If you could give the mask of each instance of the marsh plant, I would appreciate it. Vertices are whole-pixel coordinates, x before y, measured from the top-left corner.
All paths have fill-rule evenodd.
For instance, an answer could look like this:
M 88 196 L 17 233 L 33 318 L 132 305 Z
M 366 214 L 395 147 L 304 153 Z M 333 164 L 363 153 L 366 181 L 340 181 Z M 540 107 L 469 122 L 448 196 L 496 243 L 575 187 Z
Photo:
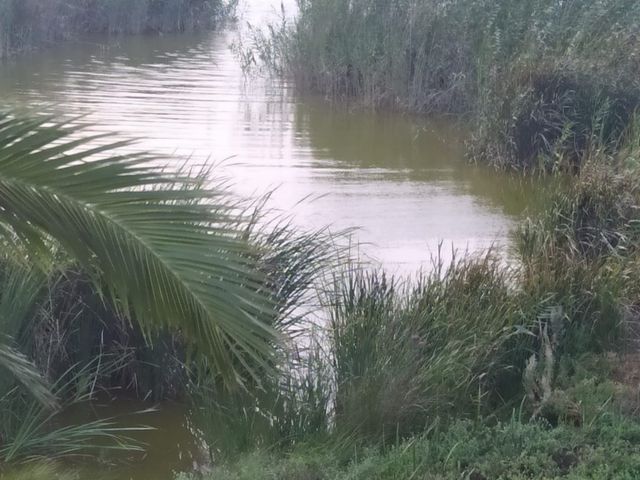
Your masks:
M 633 414 L 634 385 L 617 380 L 616 362 L 637 348 L 637 289 L 640 200 L 637 173 L 622 166 L 613 169 L 611 159 L 600 158 L 585 166 L 569 185 L 561 183 L 549 190 L 546 206 L 514 232 L 516 262 L 506 263 L 491 252 L 480 256 L 463 255 L 447 264 L 436 260 L 430 271 L 410 280 L 392 277 L 382 272 L 347 266 L 335 271 L 318 292 L 328 317 L 306 348 L 284 362 L 295 369 L 282 369 L 271 383 L 263 383 L 254 396 L 217 397 L 223 404 L 201 408 L 206 432 L 228 432 L 237 455 L 213 454 L 226 459 L 214 478 L 270 478 L 269 474 L 295 478 L 444 478 L 492 478 L 485 475 L 503 475 L 507 478 L 552 478 L 570 474 L 579 479 L 589 471 L 636 472 L 639 453 L 630 440 L 638 424 Z M 629 456 L 608 468 L 606 446 L 591 442 L 592 436 L 607 435 L 627 421 L 629 430 L 613 442 Z M 502 455 L 511 460 L 497 463 L 492 459 Z
M 26 119 L 5 113 L 1 123 L 0 196 L 3 253 L 0 271 L 1 382 L 3 462 L 30 457 L 85 453 L 93 445 L 138 448 L 128 431 L 107 420 L 65 426 L 58 415 L 64 408 L 103 395 L 131 394 L 146 399 L 177 399 L 190 404 L 189 420 L 196 425 L 216 464 L 231 462 L 242 452 L 273 451 L 244 458 L 270 469 L 293 468 L 279 455 L 311 450 L 313 456 L 294 467 L 313 476 L 324 461 L 337 461 L 335 475 L 353 468 L 383 476 L 389 460 L 405 474 L 408 460 L 414 473 L 445 458 L 442 475 L 470 474 L 477 469 L 491 473 L 492 455 L 501 455 L 515 434 L 539 435 L 546 470 L 562 452 L 555 437 L 575 433 L 582 439 L 567 470 L 588 464 L 590 439 L 617 429 L 619 386 L 610 386 L 611 400 L 602 400 L 600 386 L 582 383 L 583 358 L 615 351 L 622 355 L 634 346 L 640 292 L 637 287 L 640 204 L 638 176 L 627 160 L 597 149 L 576 176 L 548 191 L 546 206 L 514 233 L 516 262 L 506 262 L 491 251 L 479 256 L 463 255 L 446 264 L 436 258 L 430 271 L 410 280 L 392 277 L 350 261 L 329 231 L 301 232 L 287 224 L 269 222 L 261 204 L 247 204 L 210 180 L 211 170 L 192 172 L 168 169 L 147 155 L 120 153 L 119 145 L 92 146 L 95 138 L 80 139 L 77 128 L 43 119 Z M 449 463 L 458 453 L 453 437 L 479 446 L 487 435 L 502 435 L 486 449 Z M 312 322 L 309 306 L 321 306 L 322 322 Z M 626 439 L 617 437 L 621 450 L 637 455 Z M 473 438 L 462 436 L 460 425 L 473 425 Z M 435 447 L 450 436 L 453 444 L 446 452 Z
M 512 0 L 489 1 L 479 0 L 402 0 L 380 1 L 358 0 L 300 0 L 296 17 L 286 16 L 263 32 L 256 32 L 243 57 L 246 63 L 266 65 L 272 70 L 292 77 L 301 90 L 319 93 L 333 100 L 347 100 L 370 107 L 430 114 L 458 114 L 470 119 L 473 129 L 470 150 L 472 158 L 498 165 L 523 169 L 579 166 L 594 139 L 615 150 L 628 127 L 640 100 L 638 77 L 640 53 L 636 39 L 640 22 L 640 6 L 633 0 L 576 1 L 542 0 L 523 2 Z

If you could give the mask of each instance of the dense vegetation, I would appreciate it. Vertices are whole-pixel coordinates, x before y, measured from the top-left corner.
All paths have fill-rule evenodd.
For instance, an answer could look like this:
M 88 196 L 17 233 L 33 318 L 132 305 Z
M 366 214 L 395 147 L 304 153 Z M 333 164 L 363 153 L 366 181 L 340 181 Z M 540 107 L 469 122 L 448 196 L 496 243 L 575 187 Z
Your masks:
M 270 374 L 278 363 L 281 331 L 294 315 L 290 312 L 325 253 L 321 231 L 307 236 L 292 232 L 286 225 L 258 226 L 259 206 L 234 200 L 225 189 L 214 184 L 207 170 L 195 174 L 166 167 L 146 155 L 118 154 L 119 145 L 88 146 L 100 137 L 78 138 L 77 128 L 52 124 L 49 119 L 26 119 L 4 113 L 0 118 L 0 194 L 2 255 L 0 259 L 0 346 L 1 462 L 8 462 L 34 455 L 83 452 L 101 438 L 116 440 L 116 448 L 135 447 L 109 420 L 70 426 L 60 422 L 58 416 L 67 406 L 90 399 L 102 391 L 150 399 L 185 399 L 189 385 L 205 379 L 209 385 L 232 390 Z
M 189 31 L 212 28 L 232 11 L 234 2 L 229 3 L 223 0 L 0 0 L 0 58 L 16 52 L 48 45 L 52 43 L 90 33 L 106 33 L 111 34 L 157 32 L 161 33 Z
M 171 171 L 144 155 L 120 155 L 119 144 L 100 147 L 66 126 L 4 114 L 0 118 L 0 363 L 1 461 L 4 467 L 28 458 L 87 453 L 93 448 L 137 449 L 130 432 L 106 420 L 68 426 L 59 419 L 65 408 L 101 394 L 179 400 L 190 405 L 189 421 L 209 449 L 213 471 L 203 478 L 316 480 L 351 479 L 628 479 L 640 477 L 640 419 L 638 415 L 638 323 L 640 319 L 640 129 L 636 109 L 640 100 L 637 30 L 640 23 L 640 7 L 637 1 L 479 0 L 301 0 L 296 22 L 273 27 L 244 59 L 260 57 L 271 67 L 293 77 L 302 88 L 375 106 L 425 113 L 454 113 L 468 116 L 474 126 L 470 153 L 500 166 L 573 173 L 545 191 L 544 207 L 514 231 L 513 260 L 507 263 L 495 252 L 460 257 L 446 265 L 437 257 L 429 272 L 408 280 L 363 268 L 324 231 L 307 233 L 262 220 L 261 205 L 235 199 L 223 187 L 211 186 L 211 172 Z M 32 23 L 22 34 L 17 20 L 0 26 L 5 51 L 54 40 L 71 32 L 120 32 L 184 30 L 223 7 L 220 2 L 136 1 L 121 10 L 105 0 L 86 2 L 70 16 L 69 3 L 0 1 L 0 8 Z M 75 478 L 52 464 L 35 464 L 11 472 L 7 478 Z M 179 480 L 203 477 L 186 471 Z M 108 3 L 110 15 L 95 14 Z
M 519 263 L 509 266 L 490 254 L 458 259 L 450 265 L 435 264 L 431 274 L 407 282 L 355 268 L 335 277 L 321 293 L 330 316 L 328 324 L 297 358 L 295 371 L 281 375 L 274 392 L 224 403 L 222 420 L 214 403 L 204 409 L 210 414 L 199 420 L 205 432 L 220 432 L 221 424 L 228 427 L 219 448 L 231 447 L 230 461 L 214 470 L 210 478 L 243 479 L 469 479 L 636 478 L 640 471 L 637 341 L 640 225 L 640 181 L 634 169 L 612 167 L 616 160 L 600 158 L 597 165 L 589 165 L 571 185 L 559 187 L 540 214 L 524 222 L 514 236 Z
M 515 262 L 505 264 L 494 252 L 458 258 L 448 265 L 435 258 L 432 270 L 418 278 L 403 280 L 353 264 L 324 232 L 298 233 L 287 226 L 259 221 L 261 204 L 246 204 L 210 182 L 208 170 L 195 175 L 163 168 L 144 155 L 118 155 L 118 144 L 92 148 L 92 138 L 80 140 L 75 128 L 5 115 L 1 122 L 0 197 L 3 250 L 0 291 L 3 439 L 0 455 L 5 466 L 26 458 L 91 452 L 92 448 L 137 449 L 130 432 L 107 420 L 68 425 L 58 417 L 68 406 L 103 395 L 179 400 L 191 404 L 189 421 L 209 444 L 215 478 L 475 478 L 634 478 L 639 468 L 636 367 L 640 258 L 640 178 L 637 173 L 637 146 L 628 143 L 623 155 L 597 151 L 575 176 L 549 190 L 546 206 L 514 232 Z M 52 475 L 53 465 L 26 469 L 27 477 Z M 320 302 L 324 316 L 317 323 L 305 308 Z
M 574 168 L 595 141 L 613 149 L 630 126 L 640 101 L 640 44 L 637 40 L 640 21 L 640 4 L 634 0 L 536 0 L 524 2 L 516 0 L 396 0 L 382 1 L 360 0 L 300 0 L 297 19 L 272 26 L 267 34 L 258 34 L 244 60 L 249 63 L 260 60 L 279 72 L 292 76 L 301 89 L 320 93 L 332 99 L 348 99 L 368 106 L 431 114 L 463 114 L 471 119 L 474 134 L 470 144 L 472 158 L 495 164 L 530 169 L 536 166 Z
M 640 192 L 637 109 L 640 104 L 638 49 L 639 3 L 634 1 L 558 1 L 406 0 L 390 1 L 300 0 L 298 16 L 256 34 L 250 50 L 239 50 L 246 65 L 261 63 L 280 74 L 291 75 L 299 88 L 337 100 L 417 113 L 461 115 L 471 121 L 470 157 L 502 167 L 573 173 L 546 192 L 545 206 L 514 231 L 514 263 L 507 265 L 490 252 L 480 257 L 464 257 L 444 266 L 436 259 L 431 273 L 410 281 L 348 267 L 318 293 L 330 319 L 297 356 L 296 368 L 259 395 L 232 403 L 243 406 L 229 413 L 235 455 L 212 473 L 211 478 L 361 479 L 467 479 L 636 478 L 640 472 L 640 451 L 637 447 L 637 329 L 639 296 Z M 214 431 L 221 424 L 215 413 L 200 421 Z M 245 407 L 258 404 L 257 413 Z

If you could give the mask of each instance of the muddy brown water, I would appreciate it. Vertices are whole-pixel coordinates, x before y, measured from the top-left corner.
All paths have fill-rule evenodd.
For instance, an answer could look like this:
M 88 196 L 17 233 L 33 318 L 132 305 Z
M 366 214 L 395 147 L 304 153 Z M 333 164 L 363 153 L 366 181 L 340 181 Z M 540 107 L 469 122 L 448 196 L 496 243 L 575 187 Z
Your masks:
M 60 118 L 82 115 L 91 132 L 116 132 L 109 139 L 137 138 L 135 148 L 167 154 L 181 162 L 187 157 L 191 163 L 217 162 L 216 174 L 228 179 L 241 195 L 259 195 L 275 189 L 269 205 L 291 215 L 296 226 L 308 229 L 329 225 L 336 230 L 358 226 L 355 238 L 362 243 L 359 252 L 392 271 L 406 273 L 427 265 L 440 244 L 447 253 L 453 248 L 476 251 L 495 245 L 502 249 L 508 244 L 510 231 L 535 196 L 535 187 L 521 180 L 470 164 L 464 159 L 464 125 L 447 119 L 422 120 L 395 114 L 377 114 L 329 105 L 321 99 L 299 97 L 285 80 L 247 79 L 231 46 L 243 34 L 246 21 L 258 26 L 277 17 L 280 0 L 246 0 L 241 3 L 241 21 L 218 32 L 194 35 L 141 36 L 120 38 L 93 38 L 57 46 L 0 64 L 0 90 L 4 105 L 48 111 Z M 187 470 L 201 461 L 201 444 L 179 405 L 162 405 L 161 410 L 130 422 L 153 425 L 157 430 L 140 434 L 149 452 L 113 469 L 109 478 L 170 479 L 174 470 Z M 136 410 L 137 404 L 103 406 L 93 410 L 96 415 L 108 416 Z

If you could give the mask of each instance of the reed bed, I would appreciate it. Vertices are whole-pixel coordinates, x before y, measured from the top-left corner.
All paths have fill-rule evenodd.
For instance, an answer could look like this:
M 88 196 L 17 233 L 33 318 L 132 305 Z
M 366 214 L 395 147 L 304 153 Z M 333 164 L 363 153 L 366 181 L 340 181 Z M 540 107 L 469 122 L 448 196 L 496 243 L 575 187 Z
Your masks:
M 470 158 L 505 167 L 523 169 L 579 166 L 593 139 L 615 150 L 630 125 L 633 114 L 640 102 L 638 26 L 640 22 L 640 6 L 633 0 L 572 1 L 540 0 L 525 2 L 513 0 L 393 0 L 384 2 L 364 0 L 300 0 L 298 16 L 292 21 L 286 17 L 265 32 L 257 32 L 243 57 L 248 66 L 255 63 L 292 77 L 301 90 L 319 93 L 334 101 L 348 100 L 367 107 L 389 109 L 428 114 L 455 114 L 469 118 L 474 132 L 469 146 Z
M 213 28 L 224 19 L 232 15 L 235 3 L 219 0 L 0 0 L 0 58 L 19 52 L 49 45 L 61 41 L 92 33 L 121 34 L 160 33 L 181 32 Z

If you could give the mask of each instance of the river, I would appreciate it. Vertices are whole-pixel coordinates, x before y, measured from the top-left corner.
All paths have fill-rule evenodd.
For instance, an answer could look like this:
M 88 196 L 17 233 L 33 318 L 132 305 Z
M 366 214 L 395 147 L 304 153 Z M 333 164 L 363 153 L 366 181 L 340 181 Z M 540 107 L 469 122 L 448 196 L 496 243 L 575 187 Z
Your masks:
M 454 248 L 471 251 L 507 246 L 509 232 L 531 199 L 532 190 L 518 180 L 492 170 L 470 165 L 464 158 L 465 125 L 446 119 L 423 120 L 395 114 L 379 114 L 330 105 L 320 99 L 297 96 L 292 85 L 281 79 L 247 78 L 231 47 L 247 24 L 262 25 L 278 17 L 280 1 L 246 0 L 240 5 L 241 21 L 216 33 L 110 38 L 95 37 L 24 55 L 0 65 L 0 90 L 4 105 L 47 111 L 59 118 L 82 115 L 90 132 L 115 132 L 109 139 L 137 138 L 135 148 L 167 155 L 179 162 L 216 162 L 216 176 L 227 179 L 238 194 L 256 196 L 274 190 L 268 205 L 289 216 L 300 229 L 313 229 L 328 225 L 336 231 L 357 226 L 354 236 L 363 255 L 395 272 L 412 272 L 427 264 L 440 245 L 447 254 Z M 149 442 L 149 454 L 119 475 L 137 480 L 171 478 L 172 469 L 189 468 L 193 460 L 178 443 L 191 452 L 198 443 L 191 437 L 183 416 L 171 408 L 145 422 L 160 428 Z
M 285 80 L 246 79 L 231 46 L 247 21 L 257 25 L 277 18 L 279 1 L 247 0 L 239 7 L 243 20 L 221 32 L 199 35 L 136 36 L 113 39 L 93 38 L 26 55 L 0 66 L 0 90 L 4 104 L 27 106 L 62 116 L 83 115 L 83 121 L 93 124 L 90 131 L 119 132 L 111 138 L 138 138 L 136 148 L 170 155 L 180 162 L 187 156 L 192 163 L 213 162 L 219 165 L 215 173 L 228 180 L 241 195 L 259 195 L 275 189 L 269 205 L 293 216 L 294 223 L 307 230 L 328 224 L 336 230 L 359 227 L 354 239 L 362 244 L 359 251 L 395 271 L 410 272 L 429 261 L 441 243 L 448 252 L 452 247 L 474 251 L 495 244 L 504 246 L 510 229 L 526 205 L 527 195 L 515 179 L 506 181 L 492 170 L 469 166 L 465 159 L 462 145 L 464 126 L 448 120 L 422 121 L 399 115 L 348 111 L 317 100 L 298 97 Z

